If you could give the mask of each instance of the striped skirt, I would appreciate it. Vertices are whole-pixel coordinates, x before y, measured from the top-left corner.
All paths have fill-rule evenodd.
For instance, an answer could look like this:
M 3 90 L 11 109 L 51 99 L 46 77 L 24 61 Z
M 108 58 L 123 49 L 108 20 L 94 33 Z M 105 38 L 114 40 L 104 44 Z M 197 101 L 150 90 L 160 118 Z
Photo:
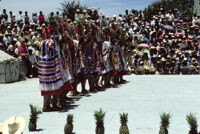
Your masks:
M 47 95 L 54 95 L 59 93 L 60 87 L 64 86 L 63 85 L 63 81 L 61 72 L 60 67 L 60 63 L 59 59 L 57 55 L 50 57 L 39 57 L 38 67 L 39 83 L 39 87 L 41 90 L 41 94 L 42 96 Z

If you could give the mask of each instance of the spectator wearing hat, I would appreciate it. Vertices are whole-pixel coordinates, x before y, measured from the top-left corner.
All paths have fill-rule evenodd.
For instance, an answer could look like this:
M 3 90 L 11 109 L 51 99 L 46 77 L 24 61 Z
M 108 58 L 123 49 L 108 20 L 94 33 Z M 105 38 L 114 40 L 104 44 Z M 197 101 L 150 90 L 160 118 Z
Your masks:
M 181 67 L 181 73 L 185 75 L 188 74 L 189 74 L 190 70 L 190 67 L 188 65 L 187 58 L 184 58 L 183 61 L 183 63 Z
M 34 53 L 34 48 L 31 46 L 29 46 L 28 49 L 28 60 L 30 61 L 31 65 L 29 69 L 30 71 L 30 75 L 33 77 L 37 77 L 37 61 L 36 57 Z
M 77 21 L 82 18 L 80 11 L 80 9 L 77 9 L 74 17 L 74 20 Z
M 32 40 L 32 42 L 40 41 L 41 39 L 40 34 L 39 36 L 38 32 L 34 32 L 34 34 L 31 40 Z
M 5 36 L 3 38 L 4 41 L 7 46 L 10 44 L 11 44 L 11 39 L 10 35 L 12 34 L 8 33 L 8 31 L 6 31 Z
M 83 9 L 82 14 L 82 18 L 83 20 L 87 19 L 88 14 L 87 13 L 87 9 Z
M 19 58 L 23 61 L 24 61 L 25 64 L 27 68 L 27 73 L 26 75 L 29 79 L 30 77 L 30 76 L 32 73 L 32 65 L 28 58 L 28 52 L 27 43 L 23 38 L 20 44 L 19 43 L 17 50 L 18 54 L 18 58 Z

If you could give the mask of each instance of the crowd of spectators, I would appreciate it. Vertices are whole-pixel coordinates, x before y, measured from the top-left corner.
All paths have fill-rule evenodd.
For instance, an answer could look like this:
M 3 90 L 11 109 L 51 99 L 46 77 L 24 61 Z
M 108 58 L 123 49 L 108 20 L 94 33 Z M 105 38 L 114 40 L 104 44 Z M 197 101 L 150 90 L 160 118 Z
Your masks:
M 66 26 L 71 33 L 76 36 L 82 29 L 86 31 L 95 31 L 91 29 L 97 29 L 96 32 L 90 34 L 95 34 L 95 38 L 100 42 L 102 32 L 106 32 L 122 41 L 120 42 L 126 49 L 126 53 L 125 57 L 131 71 L 131 73 L 138 74 L 199 74 L 199 60 L 200 52 L 199 54 L 200 33 L 199 29 L 200 19 L 200 15 L 195 15 L 191 18 L 187 20 L 180 19 L 173 10 L 168 12 L 161 8 L 160 11 L 154 14 L 150 17 L 145 17 L 142 11 L 130 10 L 132 11 L 125 10 L 125 14 L 114 15 L 111 17 L 105 16 L 103 12 L 99 12 L 96 10 L 91 9 L 77 10 L 74 19 L 69 19 L 65 14 L 61 14 L 58 12 L 54 13 L 52 12 L 48 17 L 44 16 L 43 12 L 36 13 L 32 13 L 32 17 L 26 12 L 19 11 L 18 17 L 11 11 L 8 13 L 5 8 L 1 14 L 0 12 L 0 49 L 17 58 L 24 60 L 28 68 L 28 76 L 37 74 L 36 65 L 38 57 L 40 53 L 40 47 L 41 41 L 45 39 L 48 32 L 56 28 L 58 33 L 62 31 L 62 27 Z

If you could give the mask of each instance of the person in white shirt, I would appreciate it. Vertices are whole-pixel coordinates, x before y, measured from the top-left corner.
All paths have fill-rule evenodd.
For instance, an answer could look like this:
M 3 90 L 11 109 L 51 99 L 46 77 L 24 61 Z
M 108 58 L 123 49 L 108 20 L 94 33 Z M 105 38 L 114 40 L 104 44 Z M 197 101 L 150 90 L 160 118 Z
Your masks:
M 23 23 L 24 21 L 24 16 L 22 12 L 23 11 L 19 11 L 19 21 L 20 19 Z
M 88 15 L 87 12 L 86 8 L 85 10 L 84 8 L 83 10 L 82 13 L 83 11 L 82 18 L 82 19 L 86 19 Z
M 122 14 L 119 14 L 118 21 L 119 22 L 121 23 L 123 20 Z
M 77 9 L 75 15 L 75 19 L 77 22 L 80 18 L 81 20 L 82 15 L 83 14 L 81 14 L 79 9 Z
M 11 43 L 11 40 L 10 33 L 8 33 L 7 30 L 3 39 L 3 40 L 7 46 Z
M 36 23 L 38 22 L 38 18 L 37 13 L 33 13 L 32 16 L 32 20 L 35 24 Z
M 134 26 L 133 25 L 129 28 L 129 32 L 132 37 L 134 37 L 134 30 L 133 32 Z
M 172 12 L 170 10 L 168 14 L 166 14 L 166 16 L 168 19 L 168 21 L 173 21 L 174 20 L 174 16 Z
M 30 75 L 34 76 L 32 77 L 37 76 L 37 67 L 36 69 L 37 60 L 35 54 L 33 54 L 33 49 L 31 45 L 28 49 L 28 60 L 29 60 L 31 64 L 31 69 L 30 67 L 31 72 L 30 70 L 31 74 Z

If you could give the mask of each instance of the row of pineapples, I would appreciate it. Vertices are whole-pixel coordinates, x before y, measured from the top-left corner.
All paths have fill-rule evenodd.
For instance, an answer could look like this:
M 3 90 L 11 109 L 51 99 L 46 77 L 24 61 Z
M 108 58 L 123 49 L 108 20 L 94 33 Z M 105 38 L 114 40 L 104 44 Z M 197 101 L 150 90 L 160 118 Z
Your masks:
M 99 111 L 95 111 L 94 114 L 94 115 L 96 122 L 96 131 L 95 129 L 96 134 L 103 134 L 105 133 L 104 122 L 104 118 L 106 113 L 101 109 Z M 42 113 L 40 109 L 39 108 L 32 105 L 30 105 L 31 112 L 29 124 L 29 131 L 36 131 L 37 125 L 36 126 L 38 117 L 39 119 L 39 114 L 41 114 Z M 172 116 L 172 114 L 168 113 L 162 113 L 160 116 L 161 121 L 160 123 L 160 127 L 159 134 L 168 134 L 168 130 L 170 122 L 170 120 Z M 191 113 L 185 117 L 190 127 L 190 129 L 189 134 L 199 134 L 197 128 L 198 128 L 197 119 L 195 115 Z M 120 114 L 120 118 L 121 126 L 119 132 L 119 134 L 129 134 L 129 130 L 127 125 L 128 119 L 128 113 L 122 113 L 124 114 Z M 68 114 L 67 117 L 67 122 L 64 128 L 64 133 L 67 134 L 72 134 L 73 130 L 73 116 L 72 114 Z
M 102 111 L 102 109 L 98 110 L 100 111 L 95 111 L 94 115 L 96 122 L 96 134 L 104 134 L 105 130 L 104 126 L 104 122 L 105 112 Z M 168 130 L 170 122 L 170 120 L 172 116 L 170 113 L 162 113 L 160 116 L 161 121 L 160 123 L 160 127 L 159 134 L 168 134 Z M 198 127 L 197 123 L 197 119 L 195 115 L 191 113 L 185 117 L 190 127 L 190 129 L 189 134 L 200 134 L 197 129 Z M 127 125 L 128 119 L 128 113 L 122 113 L 124 114 L 120 114 L 120 118 L 121 126 L 119 130 L 119 134 L 129 134 L 129 129 Z M 72 134 L 73 128 L 73 115 L 71 114 L 69 114 L 67 118 L 67 122 L 64 129 L 65 134 Z
M 172 116 L 170 113 L 163 113 L 160 115 L 161 123 L 160 121 L 161 126 L 160 127 L 159 134 L 168 134 L 168 130 L 170 122 L 170 120 Z M 197 119 L 195 114 L 190 113 L 190 115 L 189 113 L 186 117 L 186 119 L 190 127 L 189 134 L 199 134 L 197 128 L 198 128 Z

